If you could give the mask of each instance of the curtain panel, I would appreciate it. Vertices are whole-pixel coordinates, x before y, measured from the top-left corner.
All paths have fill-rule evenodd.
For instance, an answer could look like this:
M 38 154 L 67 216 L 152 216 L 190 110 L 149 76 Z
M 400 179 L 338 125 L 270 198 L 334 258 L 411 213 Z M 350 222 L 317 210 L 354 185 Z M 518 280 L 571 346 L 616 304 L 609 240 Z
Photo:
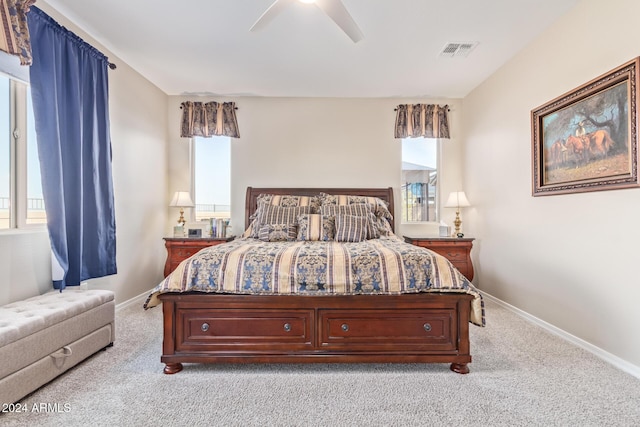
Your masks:
M 226 102 L 222 103 L 214 102 L 209 102 L 205 103 L 201 102 L 186 101 L 181 104 L 182 111 L 183 109 L 181 124 L 181 137 L 192 137 L 196 136 L 209 137 L 216 135 L 222 135 L 236 138 L 240 138 L 237 121 L 235 112 L 236 108 L 234 102 Z
M 2 21 L 0 28 L 0 50 L 14 55 L 19 56 L 21 65 L 31 65 L 32 61 L 32 52 L 29 31 L 27 21 L 27 14 L 36 0 L 0 0 L 0 17 Z
M 62 290 L 67 286 L 79 285 L 82 281 L 116 273 L 116 233 L 111 163 L 112 159 L 108 101 L 108 61 L 105 56 L 36 7 L 32 7 L 28 20 L 32 38 L 33 64 L 29 69 L 44 200 L 53 255 L 63 272 L 62 277 L 53 276 L 54 288 Z
M 420 137 L 449 139 L 450 135 L 448 119 L 448 105 L 442 106 L 430 104 L 402 104 L 397 106 L 396 111 L 396 117 L 394 133 L 394 138 L 411 138 Z

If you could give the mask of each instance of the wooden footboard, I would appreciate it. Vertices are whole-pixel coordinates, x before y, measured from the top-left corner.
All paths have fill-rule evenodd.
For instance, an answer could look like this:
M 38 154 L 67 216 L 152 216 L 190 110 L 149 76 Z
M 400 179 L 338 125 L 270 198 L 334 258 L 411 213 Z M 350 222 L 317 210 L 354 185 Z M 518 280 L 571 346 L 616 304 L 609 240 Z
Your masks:
M 397 295 L 304 296 L 294 295 L 233 295 L 190 293 L 169 293 L 160 295 L 163 304 L 164 334 L 162 361 L 165 365 L 164 373 L 171 374 L 181 371 L 183 363 L 332 363 L 337 362 L 360 363 L 450 363 L 451 370 L 464 374 L 469 372 L 467 364 L 471 362 L 469 339 L 469 320 L 471 295 L 460 293 L 432 293 Z

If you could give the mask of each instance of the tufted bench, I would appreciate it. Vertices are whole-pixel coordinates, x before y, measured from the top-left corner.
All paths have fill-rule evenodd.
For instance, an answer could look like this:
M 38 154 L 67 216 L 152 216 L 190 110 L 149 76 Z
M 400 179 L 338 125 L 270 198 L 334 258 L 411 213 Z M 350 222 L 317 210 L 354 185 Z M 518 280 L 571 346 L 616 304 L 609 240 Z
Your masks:
M 29 394 L 94 353 L 112 344 L 115 338 L 115 304 L 113 292 L 104 290 L 78 290 L 66 288 L 63 292 L 55 291 L 0 307 L 0 388 L 0 403 L 14 403 Z

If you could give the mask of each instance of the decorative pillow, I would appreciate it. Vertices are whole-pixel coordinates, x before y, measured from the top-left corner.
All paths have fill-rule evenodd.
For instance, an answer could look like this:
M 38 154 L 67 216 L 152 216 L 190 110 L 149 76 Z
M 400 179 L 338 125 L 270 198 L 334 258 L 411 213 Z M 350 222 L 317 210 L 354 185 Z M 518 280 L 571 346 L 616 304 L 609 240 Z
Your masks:
M 259 207 L 262 204 L 276 206 L 288 207 L 309 206 L 312 213 L 316 213 L 318 211 L 320 204 L 320 200 L 318 196 L 308 196 L 286 195 L 260 194 L 257 198 L 257 203 Z
M 371 205 L 363 203 L 353 203 L 355 204 L 343 205 L 323 205 L 319 208 L 322 215 L 349 215 L 363 217 L 367 222 L 367 239 L 379 238 L 380 234 L 378 230 L 377 221 L 375 216 L 372 211 Z
M 258 232 L 258 239 L 262 241 L 270 242 L 281 241 L 291 241 L 296 240 L 297 234 L 297 228 L 295 225 L 287 224 L 269 224 L 261 226 Z
M 389 236 L 394 235 L 394 232 L 388 220 L 384 218 L 380 217 L 375 217 L 375 215 L 374 214 L 376 227 L 380 236 Z
M 370 205 L 375 215 L 389 220 L 393 219 L 393 217 L 388 209 L 387 203 L 380 198 L 374 197 L 351 195 L 332 195 L 325 193 L 320 193 L 319 199 L 320 197 L 321 206 L 328 205 L 341 205 L 339 206 L 364 203 Z
M 251 237 L 257 238 L 259 229 L 264 225 L 275 224 L 282 224 L 297 225 L 297 219 L 300 214 L 310 214 L 311 206 L 285 207 L 274 205 L 263 205 L 256 211 L 257 215 L 252 225 Z
M 298 216 L 298 229 L 297 240 L 304 241 L 329 241 L 334 240 L 335 228 L 335 217 L 331 215 L 311 214 L 306 214 Z
M 366 217 L 340 214 L 335 217 L 336 232 L 335 233 L 335 240 L 341 242 L 360 242 L 366 240 L 367 235 L 368 221 Z

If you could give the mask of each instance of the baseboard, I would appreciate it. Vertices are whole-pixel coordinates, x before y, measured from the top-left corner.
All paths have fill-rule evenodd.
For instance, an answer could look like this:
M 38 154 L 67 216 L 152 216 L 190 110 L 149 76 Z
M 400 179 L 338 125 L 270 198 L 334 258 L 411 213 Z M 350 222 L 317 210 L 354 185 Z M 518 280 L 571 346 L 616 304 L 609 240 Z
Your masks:
M 141 311 L 142 309 L 142 305 L 151 292 L 151 290 L 148 290 L 141 294 L 121 303 L 117 304 L 115 308 L 116 312 L 123 309 L 135 304 L 140 304 Z
M 561 329 L 522 310 L 499 299 L 483 291 L 482 295 L 491 301 L 507 309 L 522 318 L 579 347 L 591 353 L 612 365 L 633 376 L 640 379 L 640 367 L 632 364 L 592 344 Z

